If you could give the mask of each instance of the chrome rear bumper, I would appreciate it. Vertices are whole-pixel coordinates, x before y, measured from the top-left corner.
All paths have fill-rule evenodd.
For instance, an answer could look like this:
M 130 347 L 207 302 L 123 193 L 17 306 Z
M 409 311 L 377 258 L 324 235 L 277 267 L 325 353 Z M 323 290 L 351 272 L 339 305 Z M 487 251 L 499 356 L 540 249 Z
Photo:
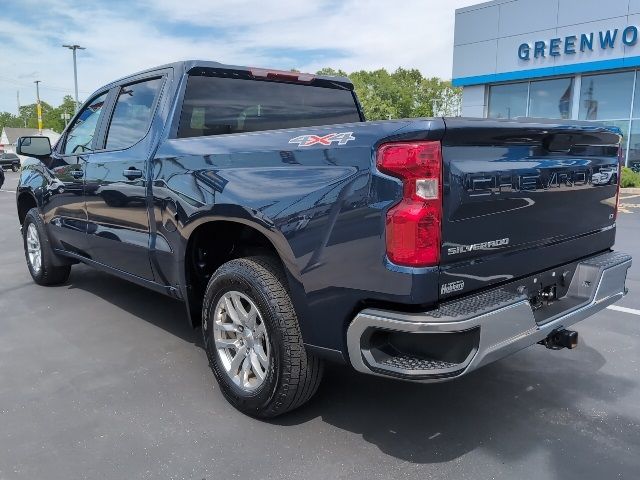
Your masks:
M 367 308 L 356 315 L 347 332 L 348 356 L 354 368 L 363 373 L 421 381 L 439 381 L 458 377 L 545 339 L 554 330 L 568 327 L 600 311 L 623 297 L 626 293 L 625 283 L 628 270 L 632 262 L 630 255 L 615 252 L 608 252 L 585 260 L 579 263 L 573 276 L 566 296 L 556 302 L 555 314 L 541 323 L 537 323 L 527 295 L 504 288 L 493 289 L 476 295 L 445 303 L 435 310 L 418 313 L 406 313 Z M 381 336 L 398 334 L 403 337 L 400 342 L 429 343 L 440 353 L 423 355 L 386 350 L 379 345 Z M 458 337 L 465 344 L 463 348 L 456 345 Z M 447 352 L 453 349 L 457 351 L 453 357 Z M 451 345 L 443 350 L 442 344 Z M 557 308 L 564 303 L 566 308 Z

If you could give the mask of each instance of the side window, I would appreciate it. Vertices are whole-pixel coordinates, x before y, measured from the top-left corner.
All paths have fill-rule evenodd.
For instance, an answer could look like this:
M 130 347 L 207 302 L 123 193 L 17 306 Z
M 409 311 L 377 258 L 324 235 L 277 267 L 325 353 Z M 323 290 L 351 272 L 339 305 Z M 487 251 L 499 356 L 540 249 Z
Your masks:
M 71 129 L 67 133 L 63 154 L 81 154 L 84 152 L 92 150 L 92 144 L 96 129 L 103 110 L 104 103 L 107 97 L 107 92 L 97 97 L 92 101 L 82 110 Z
M 162 84 L 162 77 L 121 87 L 109 128 L 107 136 L 106 149 L 110 150 L 126 148 L 133 145 L 146 135 L 153 113 L 153 106 Z

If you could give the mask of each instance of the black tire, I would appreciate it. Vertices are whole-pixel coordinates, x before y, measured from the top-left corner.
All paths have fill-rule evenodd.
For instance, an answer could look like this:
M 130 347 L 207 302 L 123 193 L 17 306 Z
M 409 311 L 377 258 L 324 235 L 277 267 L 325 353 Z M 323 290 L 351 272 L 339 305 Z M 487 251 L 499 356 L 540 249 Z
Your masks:
M 37 208 L 33 208 L 27 213 L 22 227 L 23 241 L 26 262 L 30 273 L 35 283 L 45 286 L 57 285 L 66 282 L 70 274 L 71 266 L 67 265 L 57 266 L 54 262 L 54 254 L 51 248 L 44 224 L 40 216 Z M 41 261 L 41 266 L 37 272 L 29 259 L 27 240 L 27 234 L 30 224 L 34 226 L 39 237 Z
M 204 344 L 212 370 L 225 397 L 235 408 L 248 415 L 259 418 L 271 418 L 292 410 L 304 404 L 315 394 L 322 378 L 323 364 L 321 360 L 307 352 L 303 344 L 296 313 L 287 290 L 283 272 L 278 262 L 267 256 L 255 256 L 232 260 L 222 265 L 210 279 L 204 298 L 202 327 Z M 225 370 L 215 345 L 213 329 L 213 316 L 216 306 L 223 295 L 231 291 L 237 291 L 245 295 L 254 302 L 265 324 L 270 348 L 269 364 L 262 384 L 254 391 L 248 392 L 235 384 Z
M 20 168 L 19 165 L 13 164 L 12 164 L 11 168 L 13 172 L 18 172 L 19 168 Z

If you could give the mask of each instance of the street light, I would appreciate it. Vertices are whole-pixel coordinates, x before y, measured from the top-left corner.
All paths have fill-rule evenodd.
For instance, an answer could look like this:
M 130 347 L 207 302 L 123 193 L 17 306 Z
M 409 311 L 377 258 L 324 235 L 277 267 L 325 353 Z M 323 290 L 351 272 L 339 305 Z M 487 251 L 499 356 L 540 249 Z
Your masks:
M 72 50 L 73 52 L 74 79 L 75 85 L 75 111 L 77 112 L 79 108 L 78 91 L 77 71 L 76 56 L 76 50 L 84 50 L 85 48 L 75 44 L 71 45 L 61 45 L 64 47 Z

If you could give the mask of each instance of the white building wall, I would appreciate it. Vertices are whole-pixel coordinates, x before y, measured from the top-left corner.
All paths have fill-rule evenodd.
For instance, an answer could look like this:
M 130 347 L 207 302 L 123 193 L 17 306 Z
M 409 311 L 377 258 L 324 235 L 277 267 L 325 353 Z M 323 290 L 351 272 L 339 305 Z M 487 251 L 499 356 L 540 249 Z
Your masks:
M 486 89 L 485 85 L 466 86 L 463 90 L 462 105 L 462 115 L 468 117 L 476 117 L 481 118 L 486 116 L 487 100 Z
M 496 0 L 457 10 L 454 35 L 453 86 L 463 86 L 462 116 L 487 117 L 492 86 L 502 83 L 520 83 L 502 88 L 494 95 L 490 113 L 497 118 L 508 118 L 542 113 L 555 118 L 568 115 L 570 102 L 572 119 L 584 118 L 607 122 L 620 128 L 624 136 L 624 160 L 640 166 L 640 116 L 637 99 L 640 92 L 640 0 Z M 602 82 L 604 93 L 580 88 L 586 80 L 591 85 Z M 582 36 L 593 39 L 592 48 L 580 48 Z M 558 104 L 549 108 L 554 85 L 564 90 L 553 93 Z M 619 76 L 594 77 L 593 74 L 618 72 Z M 558 78 L 553 82 L 537 83 L 536 80 Z M 614 37 L 613 45 L 602 40 Z M 573 89 L 568 90 L 570 78 Z M 573 49 L 564 47 L 573 43 Z M 507 98 L 511 91 L 514 98 Z
M 621 40 L 623 29 L 630 25 L 636 26 L 640 31 L 640 0 L 497 0 L 457 10 L 455 23 L 453 73 L 454 84 L 469 84 L 468 78 L 473 77 L 523 73 L 535 69 L 561 67 L 605 60 L 634 58 L 640 66 L 640 38 L 634 46 L 625 46 Z M 548 49 L 551 38 L 560 38 L 562 55 L 552 56 L 547 54 L 543 57 L 522 60 L 517 57 L 519 44 L 527 43 L 533 46 L 536 41 L 545 41 Z M 594 32 L 594 50 L 581 52 L 578 47 L 575 54 L 564 54 L 564 40 L 566 36 L 583 34 Z M 598 32 L 618 29 L 618 37 L 614 48 L 599 48 Z M 552 75 L 553 71 L 541 72 L 538 76 Z M 563 70 L 563 74 L 580 72 Z

